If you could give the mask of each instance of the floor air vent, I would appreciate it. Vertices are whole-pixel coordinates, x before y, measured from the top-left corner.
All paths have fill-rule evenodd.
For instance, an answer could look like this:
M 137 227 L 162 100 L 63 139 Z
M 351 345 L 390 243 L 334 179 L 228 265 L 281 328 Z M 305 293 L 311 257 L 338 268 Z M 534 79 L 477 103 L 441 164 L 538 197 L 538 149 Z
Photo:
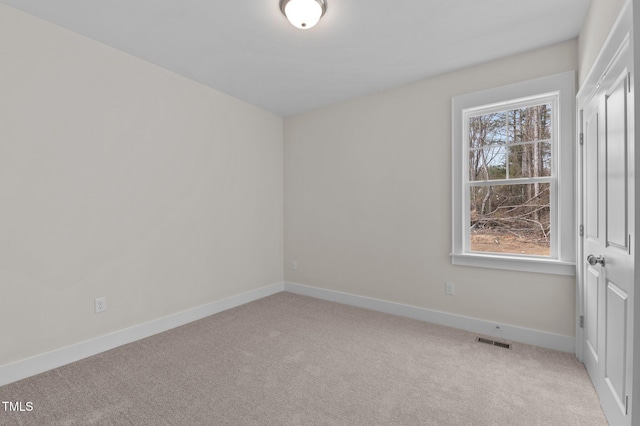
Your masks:
M 511 344 L 506 343 L 492 340 L 486 338 L 478 337 L 476 339 L 477 343 L 478 342 L 496 346 L 507 349 L 511 349 Z

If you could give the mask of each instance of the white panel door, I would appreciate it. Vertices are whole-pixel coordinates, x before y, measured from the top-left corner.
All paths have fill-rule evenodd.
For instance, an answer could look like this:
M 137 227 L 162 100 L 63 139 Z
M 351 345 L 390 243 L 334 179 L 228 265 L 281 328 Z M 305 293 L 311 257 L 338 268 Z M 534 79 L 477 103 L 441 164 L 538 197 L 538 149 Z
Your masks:
M 600 397 L 601 403 L 610 424 L 629 425 L 628 407 L 631 388 L 631 343 L 630 322 L 632 318 L 629 296 L 632 292 L 633 278 L 633 259 L 631 255 L 630 212 L 633 201 L 628 180 L 633 177 L 633 162 L 630 156 L 628 121 L 631 117 L 629 109 L 629 75 L 628 68 L 630 53 L 627 45 L 601 79 L 593 95 L 581 110 L 583 139 L 582 152 L 583 174 L 582 178 L 583 202 L 583 244 L 585 257 L 582 261 L 582 287 L 584 318 L 584 339 L 583 356 L 585 365 Z

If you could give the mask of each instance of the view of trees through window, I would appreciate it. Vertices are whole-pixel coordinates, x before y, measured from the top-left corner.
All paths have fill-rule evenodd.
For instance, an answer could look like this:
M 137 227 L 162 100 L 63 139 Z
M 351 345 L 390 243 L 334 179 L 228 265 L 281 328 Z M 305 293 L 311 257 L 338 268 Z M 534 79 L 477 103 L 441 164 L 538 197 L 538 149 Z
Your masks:
M 520 107 L 468 117 L 470 222 L 470 251 L 550 256 L 551 211 L 550 200 L 552 165 L 552 103 L 543 103 L 538 105 Z

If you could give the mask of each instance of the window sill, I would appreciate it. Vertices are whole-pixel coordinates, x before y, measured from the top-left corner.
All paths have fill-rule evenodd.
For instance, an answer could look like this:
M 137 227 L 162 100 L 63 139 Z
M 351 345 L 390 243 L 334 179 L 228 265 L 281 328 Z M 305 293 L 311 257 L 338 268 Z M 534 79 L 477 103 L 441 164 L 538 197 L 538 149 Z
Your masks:
M 451 253 L 452 264 L 457 265 L 488 268 L 540 273 L 572 276 L 576 275 L 575 263 L 557 260 L 553 259 L 516 257 L 484 253 L 480 254 L 476 253 L 469 253 L 461 254 Z

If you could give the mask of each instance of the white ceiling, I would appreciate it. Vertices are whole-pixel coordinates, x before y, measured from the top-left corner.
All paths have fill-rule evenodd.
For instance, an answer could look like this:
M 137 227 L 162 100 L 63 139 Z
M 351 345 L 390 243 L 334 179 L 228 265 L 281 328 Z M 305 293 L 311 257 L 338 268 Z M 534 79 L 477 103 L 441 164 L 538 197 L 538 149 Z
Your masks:
M 328 0 L 327 12 L 318 25 L 310 30 L 296 30 L 280 12 L 277 0 L 1 0 L 4 3 L 146 60 L 280 115 L 287 116 L 411 82 L 452 70 L 567 40 L 577 36 L 585 18 L 590 0 Z

